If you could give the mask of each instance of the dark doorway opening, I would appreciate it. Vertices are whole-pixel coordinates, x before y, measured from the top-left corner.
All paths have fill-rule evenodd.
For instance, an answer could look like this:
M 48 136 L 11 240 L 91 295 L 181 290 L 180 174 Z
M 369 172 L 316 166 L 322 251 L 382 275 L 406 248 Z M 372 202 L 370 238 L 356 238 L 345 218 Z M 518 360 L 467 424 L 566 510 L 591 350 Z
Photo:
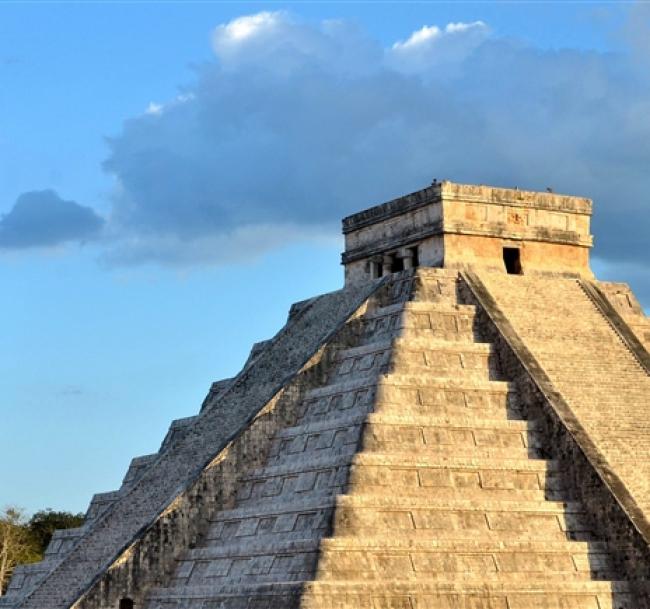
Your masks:
M 412 258 L 412 265 L 414 268 L 419 266 L 419 261 L 418 248 L 416 245 L 415 247 L 409 248 L 413 255 Z
M 119 609 L 134 609 L 134 602 L 132 599 L 128 598 L 124 598 L 119 601 Z
M 400 256 L 394 255 L 393 258 L 392 272 L 400 272 L 404 270 L 404 259 Z
M 508 274 L 522 275 L 522 269 L 520 255 L 520 248 L 503 247 L 503 258 L 506 270 Z

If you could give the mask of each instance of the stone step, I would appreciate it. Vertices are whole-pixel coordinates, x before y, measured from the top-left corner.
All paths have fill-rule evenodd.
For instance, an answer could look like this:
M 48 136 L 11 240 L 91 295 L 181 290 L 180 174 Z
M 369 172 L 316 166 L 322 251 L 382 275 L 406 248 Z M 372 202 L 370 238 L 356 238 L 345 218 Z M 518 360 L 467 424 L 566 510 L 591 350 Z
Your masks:
M 389 413 L 373 413 L 366 414 L 365 423 L 372 425 L 388 425 L 432 427 L 464 428 L 478 430 L 499 430 L 515 432 L 533 432 L 538 431 L 537 423 L 533 421 L 498 418 L 494 419 L 485 417 L 477 418 L 470 415 L 454 417 L 439 416 L 422 414 L 420 415 Z
M 304 416 L 334 411 L 350 411 L 356 408 L 367 408 L 374 403 L 393 403 L 409 405 L 448 405 L 475 408 L 501 407 L 508 406 L 515 409 L 519 401 L 515 385 L 501 381 L 454 378 L 439 378 L 429 375 L 404 375 L 392 373 L 356 378 L 350 381 L 334 382 L 308 391 L 303 398 Z
M 381 307 L 376 308 L 366 313 L 363 319 L 370 319 L 405 311 L 413 313 L 427 313 L 431 312 L 452 313 L 457 313 L 474 315 L 478 309 L 475 305 L 467 304 L 460 304 L 448 302 L 442 302 L 409 300 L 402 302 L 396 303 Z
M 301 609 L 324 609 L 347 608 L 364 609 L 375 608 L 388 609 L 408 607 L 419 609 L 589 609 L 640 609 L 628 583 L 624 581 L 560 581 L 542 578 L 531 581 L 522 580 L 516 582 L 502 581 L 486 582 L 481 578 L 464 581 L 439 579 L 433 582 L 368 582 L 364 581 L 320 582 L 305 583 L 302 590 Z M 276 588 L 275 593 L 282 591 Z
M 347 488 L 347 495 L 363 494 L 365 496 L 384 496 L 389 492 L 386 487 L 391 486 L 401 497 L 415 500 L 419 502 L 427 501 L 431 504 L 435 502 L 444 502 L 452 500 L 466 500 L 481 503 L 485 501 L 508 501 L 515 502 L 519 501 L 532 502 L 565 500 L 563 496 L 558 497 L 558 493 L 552 493 L 552 497 L 548 495 L 546 489 L 496 488 L 483 487 L 478 485 L 474 487 L 462 486 L 445 486 L 432 484 L 427 486 L 416 485 L 417 480 L 412 484 L 408 484 L 409 480 L 397 478 L 393 484 L 372 484 L 373 480 L 368 480 L 363 477 L 354 476 Z
M 491 448 L 472 446 L 432 445 L 411 446 L 407 447 L 397 446 L 393 447 L 388 443 L 380 443 L 375 445 L 378 453 L 385 454 L 394 448 L 394 454 L 400 456 L 411 454 L 418 455 L 425 453 L 433 458 L 437 458 L 449 456 L 460 458 L 487 459 L 501 459 L 516 458 L 521 459 L 538 457 L 538 450 L 533 448 Z M 357 452 L 357 442 L 350 441 L 350 444 L 334 444 L 320 447 L 314 446 L 307 450 L 300 451 L 300 458 L 308 459 L 321 457 L 328 453 L 332 458 L 348 456 L 351 460 Z M 287 464 L 296 458 L 297 451 L 294 444 L 292 448 L 295 452 L 288 454 L 283 453 L 273 456 L 268 464 L 279 466 Z M 323 444 L 329 443 L 329 439 L 323 439 Z M 370 450 L 367 446 L 364 450 Z
M 268 465 L 277 466 L 298 459 L 318 458 L 322 455 L 329 453 L 332 458 L 338 455 L 349 454 L 357 449 L 365 414 L 342 415 L 335 418 L 309 422 L 281 430 L 274 436 L 269 453 Z
M 489 532 L 524 531 L 534 539 L 548 535 L 557 537 L 568 532 L 592 531 L 585 523 L 582 506 L 549 501 L 524 502 L 482 499 L 473 501 L 457 499 L 448 499 L 437 504 L 426 498 L 401 497 L 385 498 L 374 496 L 349 495 L 337 498 L 337 508 L 334 514 L 334 531 L 336 535 L 362 535 L 372 531 L 383 530 L 390 535 L 396 535 L 403 531 L 432 530 L 451 536 L 450 532 L 471 531 L 479 537 Z
M 383 404 L 402 404 L 406 406 L 421 405 L 427 408 L 445 406 L 465 407 L 478 410 L 482 408 L 501 408 L 505 407 L 513 411 L 517 410 L 519 405 L 519 396 L 514 386 L 500 381 L 480 381 L 468 379 L 439 379 L 429 376 L 424 378 L 411 375 L 400 375 L 393 374 L 380 377 L 379 382 L 373 396 L 377 409 Z
M 431 454 L 413 453 L 355 453 L 351 451 L 347 454 L 330 454 L 298 460 L 292 459 L 280 464 L 254 470 L 242 477 L 237 494 L 237 501 L 246 502 L 271 497 L 286 497 L 286 495 L 318 492 L 342 494 L 346 487 L 352 492 L 360 488 L 373 493 L 386 492 L 386 487 L 400 488 L 400 492 L 419 492 L 426 489 L 437 492 L 441 489 L 457 489 L 460 494 L 484 490 L 494 493 L 513 490 L 538 492 L 538 497 L 558 499 L 568 490 L 556 463 L 530 459 L 480 459 L 465 457 L 451 457 L 445 452 Z
M 518 407 L 502 404 L 489 406 L 484 408 L 462 405 L 463 406 L 430 404 L 401 404 L 393 402 L 381 402 L 374 405 L 372 411 L 377 414 L 394 414 L 420 416 L 431 416 L 441 418 L 456 418 L 479 417 L 494 420 L 501 419 L 517 421 L 526 420 Z
M 325 553 L 318 564 L 319 574 L 318 581 L 326 582 L 330 581 L 341 582 L 350 580 L 373 581 L 391 581 L 397 571 L 401 580 L 431 583 L 438 581 L 477 584 L 503 583 L 510 585 L 540 583 L 547 585 L 550 591 L 553 582 L 589 582 L 615 579 L 616 573 L 613 569 L 594 564 L 594 568 L 577 568 L 570 555 L 552 555 L 520 556 L 522 566 L 517 566 L 516 559 L 510 556 L 496 557 L 489 555 L 446 555 L 438 553 L 407 553 L 401 554 L 360 553 Z M 287 581 L 287 575 L 269 574 L 267 581 Z M 306 563 L 314 558 L 305 556 L 296 558 L 296 563 Z M 296 575 L 308 573 L 308 565 L 306 564 L 303 572 L 298 571 L 299 567 L 294 567 Z
M 399 492 L 401 496 L 433 502 L 467 499 L 479 502 L 486 500 L 528 501 L 567 500 L 567 487 L 547 482 L 538 474 L 527 477 L 518 472 L 494 476 L 492 472 L 478 472 L 395 470 L 383 467 L 369 468 L 354 466 L 348 480 L 348 469 L 344 467 L 303 473 L 296 475 L 263 478 L 253 483 L 243 483 L 237 491 L 237 506 L 242 507 L 252 502 L 290 500 L 304 496 L 322 496 L 347 494 L 386 495 L 389 487 Z
M 381 373 L 391 370 L 399 371 L 403 374 L 405 369 L 413 369 L 416 373 L 444 377 L 455 376 L 459 374 L 476 375 L 487 380 L 491 377 L 498 378 L 498 367 L 494 352 L 489 343 L 456 342 L 417 338 L 397 338 L 390 340 L 383 340 L 339 351 L 335 359 L 336 365 L 334 377 L 338 382 L 359 374 Z
M 486 382 L 503 380 L 503 376 L 493 365 L 476 367 L 464 366 L 460 364 L 447 367 L 446 363 L 440 366 L 421 364 L 412 362 L 406 363 L 396 358 L 391 364 L 381 369 L 380 374 L 387 375 L 396 373 L 416 379 L 420 378 L 424 387 L 428 385 L 430 380 L 437 380 L 445 382 L 452 381 Z M 344 376 L 335 376 L 334 379 L 347 378 Z
M 459 428 L 477 430 L 498 430 L 521 433 L 526 432 L 532 433 L 537 431 L 536 423 L 532 421 L 500 418 L 494 419 L 465 416 L 450 417 L 418 414 L 370 413 L 360 415 L 356 414 L 339 416 L 329 420 L 308 422 L 285 428 L 276 434 L 275 438 L 285 438 L 346 428 L 364 423 L 371 426 L 433 427 L 438 428 Z
M 591 545 L 598 542 L 592 532 L 583 527 L 549 531 L 512 529 L 508 530 L 475 529 L 464 529 L 456 527 L 445 529 L 418 529 L 386 530 L 385 541 L 397 548 L 428 544 L 434 548 L 436 544 L 475 543 L 496 548 L 544 543 L 586 543 Z M 239 553 L 255 552 L 258 547 L 275 548 L 284 543 L 310 542 L 316 540 L 323 542 L 329 539 L 353 543 L 361 543 L 364 539 L 374 540 L 379 533 L 376 527 L 358 528 L 358 534 L 347 534 L 344 530 L 333 537 L 327 521 L 321 526 L 305 530 L 276 531 L 258 529 L 254 535 L 236 535 L 220 522 L 216 522 L 202 543 L 204 548 L 215 548 L 236 546 Z
M 445 455 L 420 453 L 405 453 L 401 454 L 397 453 L 364 452 L 354 455 L 353 465 L 378 466 L 393 466 L 452 469 L 484 469 L 492 471 L 511 471 L 560 473 L 560 465 L 558 461 L 549 459 L 519 458 L 512 457 L 502 458 Z
M 381 335 L 427 336 L 472 342 L 476 336 L 475 328 L 476 310 L 474 306 L 427 302 L 407 302 L 383 307 L 367 313 L 363 318 L 365 339 L 372 340 Z
M 344 414 L 327 420 L 319 421 L 310 421 L 282 429 L 276 433 L 275 438 L 281 439 L 288 438 L 337 430 L 361 425 L 372 417 L 374 413 L 359 414 L 353 413 L 351 414 Z
M 419 387 L 446 389 L 471 389 L 489 392 L 516 392 L 516 385 L 512 382 L 492 380 L 487 381 L 459 379 L 455 377 L 439 377 L 402 374 L 397 371 L 378 376 L 377 379 L 380 386 Z
M 558 462 L 550 460 L 526 458 L 522 459 L 511 458 L 501 459 L 479 458 L 436 454 L 363 452 L 352 455 L 327 455 L 313 456 L 304 460 L 293 460 L 283 464 L 266 466 L 248 471 L 241 478 L 242 483 L 253 482 L 272 477 L 287 476 L 345 467 L 351 464 L 353 468 L 375 468 L 410 471 L 425 470 L 444 472 L 484 472 L 528 475 L 532 476 L 549 475 L 559 476 L 561 473 Z
M 407 510 L 428 510 L 438 512 L 487 512 L 521 514 L 581 514 L 584 510 L 579 502 L 570 502 L 544 500 L 534 501 L 512 501 L 483 499 L 475 500 L 461 498 L 443 501 L 438 504 L 432 502 L 428 497 L 372 495 L 358 494 L 350 494 L 329 497 L 325 496 L 287 501 L 261 501 L 253 505 L 223 510 L 214 515 L 213 522 L 236 519 L 272 515 L 280 515 L 326 509 L 336 506 L 338 511 L 357 509 L 390 510 L 403 512 Z
M 369 467 L 377 466 L 411 468 L 432 468 L 437 469 L 505 471 L 560 474 L 560 464 L 554 460 L 515 457 L 492 459 L 487 457 L 455 456 L 446 454 L 409 453 L 383 453 L 375 452 L 359 452 L 354 454 L 352 460 L 349 455 L 326 454 L 315 456 L 311 455 L 307 460 L 293 460 L 283 464 L 270 465 L 250 470 L 242 475 L 241 481 L 250 481 L 269 476 L 297 474 L 310 471 L 343 466 L 350 464 Z
M 85 513 L 85 517 L 86 521 L 90 521 L 96 519 L 105 511 L 109 508 L 120 498 L 124 491 L 121 489 L 117 490 L 104 492 L 94 494 Z
M 352 580 L 372 582 L 392 580 L 396 571 L 400 573 L 400 581 L 407 581 L 432 583 L 436 581 L 477 584 L 479 579 L 486 583 L 528 584 L 542 582 L 550 586 L 554 582 L 578 582 L 601 581 L 615 578 L 615 572 L 595 565 L 593 569 L 576 568 L 570 555 L 548 555 L 520 557 L 522 561 L 529 560 L 529 569 L 516 567 L 510 556 L 501 556 L 502 564 L 498 565 L 492 555 L 453 556 L 434 553 L 388 554 L 374 553 L 325 553 L 319 557 L 318 551 L 279 555 L 271 554 L 250 557 L 224 558 L 211 561 L 198 561 L 192 564 L 185 563 L 178 571 L 172 582 L 178 585 L 191 585 L 249 583 L 252 579 L 258 583 L 282 583 L 310 578 L 317 567 L 319 582 L 341 582 Z M 504 571 L 498 570 L 503 565 Z M 440 571 L 443 565 L 446 570 Z
M 363 389 L 373 388 L 377 385 L 384 386 L 423 387 L 442 390 L 464 390 L 503 393 L 516 391 L 516 386 L 512 383 L 504 381 L 465 380 L 454 377 L 441 377 L 431 376 L 421 377 L 421 375 L 403 374 L 396 371 L 385 374 L 373 374 L 361 376 L 356 375 L 353 379 L 334 382 L 309 390 L 305 393 L 304 400 L 310 400 L 335 395 L 353 392 Z
M 441 488 L 455 488 L 469 491 L 473 489 L 502 490 L 514 489 L 543 491 L 553 496 L 566 490 L 567 486 L 561 471 L 554 463 L 531 459 L 453 457 L 441 451 L 437 454 L 389 453 L 377 453 L 377 459 L 372 459 L 374 453 L 365 453 L 355 456 L 349 475 L 348 487 L 352 490 L 365 485 L 398 487 L 401 493 L 404 487 Z
M 395 446 L 400 452 L 419 451 L 449 451 L 456 455 L 499 456 L 524 457 L 539 446 L 538 434 L 533 423 L 523 421 L 503 419 L 479 419 L 471 423 L 467 418 L 438 418 L 419 415 L 400 415 L 371 413 L 364 416 L 357 415 L 306 423 L 281 430 L 274 436 L 270 453 L 272 465 L 279 465 L 278 460 L 294 459 L 299 452 L 305 455 L 316 452 L 342 449 L 357 446 L 360 440 L 363 450 L 384 452 Z
M 358 346 L 341 349 L 335 354 L 334 362 L 341 362 L 347 359 L 362 357 L 374 353 L 397 350 L 416 351 L 426 350 L 456 353 L 479 354 L 488 355 L 495 352 L 492 343 L 479 342 L 451 341 L 417 337 L 403 338 L 399 337 L 390 339 L 384 339 Z
M 473 446 L 457 446 L 442 444 L 433 445 L 393 446 L 389 443 L 374 443 L 377 453 L 384 454 L 394 449 L 394 454 L 400 456 L 409 454 L 409 450 L 412 455 L 425 453 L 433 458 L 437 458 L 449 456 L 461 458 L 488 459 L 501 459 L 516 458 L 521 459 L 538 457 L 538 450 L 534 448 L 497 448 Z M 335 436 L 330 445 L 331 435 L 323 435 L 313 440 L 312 446 L 306 445 L 306 449 L 300 449 L 304 445 L 302 436 L 298 438 L 300 445 L 292 444 L 289 450 L 294 452 L 283 452 L 271 456 L 269 464 L 278 466 L 287 464 L 296 458 L 296 454 L 300 453 L 299 458 L 309 459 L 316 458 L 329 454 L 332 458 L 347 456 L 351 459 L 357 452 L 358 443 L 348 430 L 345 437 L 346 443 L 338 439 L 342 436 Z M 322 442 L 322 446 L 318 446 L 317 442 Z M 370 451 L 369 447 L 363 449 Z
M 516 393 L 443 390 L 421 388 L 409 393 L 414 400 L 410 402 L 383 399 L 376 401 L 366 400 L 365 403 L 360 399 L 358 404 L 352 405 L 354 397 L 351 393 L 348 403 L 338 397 L 315 400 L 303 405 L 303 413 L 300 419 L 302 423 L 321 421 L 351 413 L 362 415 L 372 412 L 379 414 L 399 414 L 421 416 L 477 418 L 519 420 L 524 419 L 519 402 L 519 397 Z M 426 403 L 419 403 L 422 399 Z M 394 397 L 397 392 L 392 392 Z
M 491 512 L 524 514 L 528 513 L 561 514 L 576 514 L 584 512 L 584 508 L 580 502 L 574 501 L 561 501 L 539 500 L 532 501 L 508 500 L 498 500 L 487 497 L 479 499 L 462 498 L 448 499 L 434 504 L 429 497 L 390 495 L 384 494 L 380 496 L 362 493 L 338 495 L 336 501 L 337 510 L 352 508 L 384 510 L 382 509 L 405 510 L 431 510 L 447 512 L 453 510 L 470 512 L 475 511 L 487 511 Z
M 421 537 L 416 534 L 409 536 L 398 536 L 328 537 L 320 540 L 320 548 L 334 550 L 357 549 L 382 549 L 455 552 L 524 552 L 559 553 L 570 552 L 578 554 L 594 553 L 601 554 L 612 552 L 615 548 L 610 544 L 601 541 L 539 540 L 504 538 L 503 540 L 495 539 L 478 539 L 474 537 L 459 537 L 449 538 Z
M 320 455 L 318 456 L 311 456 L 307 459 L 297 459 L 278 465 L 270 465 L 250 470 L 243 474 L 240 479 L 242 483 L 251 482 L 255 482 L 266 478 L 279 476 L 298 475 L 305 473 L 327 469 L 335 469 L 349 466 L 351 459 L 349 455 Z
M 584 522 L 582 506 L 578 503 L 549 501 L 523 501 L 448 499 L 435 505 L 430 498 L 365 495 L 344 495 L 336 497 L 320 497 L 288 501 L 269 500 L 229 510 L 224 510 L 215 515 L 208 539 L 225 541 L 234 537 L 252 537 L 259 534 L 300 532 L 302 537 L 326 533 L 333 510 L 335 535 L 353 535 L 366 534 L 370 531 L 384 530 L 392 535 L 404 532 L 434 531 L 447 537 L 459 536 L 459 531 L 470 532 L 478 537 L 502 535 L 512 532 L 522 532 L 531 538 L 557 538 L 582 532 L 587 533 L 591 530 Z
M 244 607 L 259 606 L 272 608 L 331 609 L 457 609 L 644 609 L 648 606 L 639 604 L 629 584 L 624 581 L 561 581 L 538 579 L 533 581 L 503 582 L 487 582 L 479 578 L 473 581 L 443 580 L 428 582 L 395 580 L 390 582 L 346 581 L 299 581 L 286 583 L 194 585 L 152 589 L 148 595 L 149 607 L 159 606 L 163 609 L 182 606 L 195 607 L 194 602 L 209 599 L 212 605 L 221 609 L 240 609 Z
M 424 345 L 420 346 L 410 345 L 406 346 L 395 346 L 392 351 L 392 356 L 390 360 L 390 370 L 404 374 L 400 369 L 404 367 L 414 367 L 435 376 L 449 377 L 451 371 L 454 377 L 457 372 L 477 372 L 481 371 L 496 373 L 497 369 L 497 363 L 494 352 L 488 348 L 479 350 L 463 349 L 460 345 L 454 348 L 444 348 L 440 346 L 433 348 Z M 487 343 L 468 343 L 467 346 L 480 346 L 487 345 Z M 407 342 L 414 342 L 408 339 L 398 339 Z
M 477 450 L 501 451 L 502 456 L 507 456 L 509 451 L 513 451 L 512 457 L 523 457 L 540 447 L 539 433 L 525 428 L 509 427 L 490 421 L 478 421 L 476 426 L 465 425 L 451 421 L 434 422 L 418 421 L 391 422 L 371 419 L 369 414 L 369 420 L 365 423 L 362 438 L 362 450 L 389 452 L 392 448 L 401 452 L 418 451 L 436 451 L 446 450 L 453 454 L 462 455 L 471 454 Z M 503 423 L 521 423 L 518 421 L 510 421 L 504 420 Z
M 352 551 L 373 550 L 402 552 L 415 551 L 419 552 L 464 553 L 483 553 L 506 554 L 518 553 L 561 554 L 569 553 L 576 556 L 609 554 L 614 548 L 606 542 L 595 542 L 563 540 L 508 540 L 465 538 L 442 539 L 413 536 L 383 537 L 372 536 L 356 537 L 334 537 L 286 540 L 281 539 L 271 545 L 265 540 L 251 540 L 246 545 L 244 555 L 242 543 L 232 543 L 189 549 L 179 561 L 190 560 L 209 560 L 227 557 L 252 556 L 271 554 L 287 554 L 316 551 Z
M 150 454 L 139 456 L 132 459 L 122 482 L 122 488 L 131 486 L 146 469 L 159 457 L 159 452 Z
M 411 326 L 400 326 L 397 322 L 390 327 L 366 331 L 360 341 L 360 345 L 371 344 L 379 340 L 390 340 L 399 338 L 406 340 L 418 339 L 435 341 L 460 342 L 464 343 L 468 345 L 475 344 L 479 339 L 476 331 L 472 328 L 461 328 L 457 330 L 436 328 L 419 328 Z
M 291 514 L 329 510 L 335 506 L 337 502 L 336 497 L 333 496 L 329 497 L 309 497 L 302 499 L 294 499 L 291 501 L 260 502 L 253 505 L 233 508 L 219 511 L 212 518 L 211 522 L 223 522 L 238 519 L 255 517 L 280 516 Z

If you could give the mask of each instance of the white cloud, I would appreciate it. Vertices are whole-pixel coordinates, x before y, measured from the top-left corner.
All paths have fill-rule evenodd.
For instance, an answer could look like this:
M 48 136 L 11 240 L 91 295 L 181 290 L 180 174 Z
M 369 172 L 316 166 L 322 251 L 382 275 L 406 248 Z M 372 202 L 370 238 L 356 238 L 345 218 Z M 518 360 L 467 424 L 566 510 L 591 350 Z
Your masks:
M 424 26 L 420 29 L 413 32 L 407 40 L 395 42 L 391 48 L 395 51 L 411 51 L 414 49 L 429 45 L 438 39 L 446 35 L 461 34 L 473 31 L 485 34 L 489 31 L 487 26 L 482 20 L 469 23 L 457 22 L 448 24 L 442 29 L 435 25 L 429 26 Z
M 273 62 L 277 62 L 276 68 L 281 71 L 286 61 L 293 65 L 291 58 L 299 49 L 300 44 L 293 24 L 288 14 L 281 12 L 262 12 L 257 14 L 236 18 L 228 23 L 217 26 L 213 31 L 212 46 L 222 68 L 228 70 L 237 69 L 244 65 L 252 66 L 261 61 L 265 62 L 267 66 L 272 66 Z
M 453 76 L 461 63 L 479 47 L 489 37 L 489 28 L 481 20 L 469 23 L 449 23 L 443 28 L 433 25 L 424 27 L 412 33 L 408 39 L 394 43 L 391 49 L 386 53 L 387 63 L 394 69 L 404 73 L 413 74 L 428 75 L 437 79 Z
M 147 260 L 170 264 L 193 264 L 224 260 L 225 252 L 255 253 L 276 246 L 276 240 L 259 236 L 276 230 L 282 241 L 297 239 L 302 232 L 338 232 L 338 222 L 343 215 L 429 184 L 432 177 L 579 193 L 596 198 L 595 230 L 598 255 L 609 260 L 647 261 L 647 239 L 650 223 L 646 200 L 650 159 L 650 75 L 639 68 L 639 54 L 607 54 L 572 50 L 542 51 L 515 40 L 497 38 L 483 22 L 429 25 L 387 48 L 344 20 L 305 25 L 283 13 L 265 13 L 232 21 L 215 29 L 215 60 L 196 69 L 196 80 L 183 88 L 183 95 L 164 103 L 155 120 L 143 114 L 126 122 L 123 132 L 111 139 L 106 168 L 117 180 L 110 228 L 118 246 L 106 256 L 115 264 L 135 264 Z
M 469 31 L 473 29 L 478 30 L 483 30 L 487 29 L 487 25 L 482 21 L 478 20 L 470 23 L 464 23 L 460 22 L 452 23 L 447 24 L 445 28 L 445 32 L 450 34 L 457 33 L 461 33 Z
M 218 26 L 215 30 L 214 35 L 214 44 L 218 48 L 225 44 L 238 43 L 263 31 L 273 29 L 282 19 L 281 13 L 277 12 L 262 12 L 254 15 L 240 17 L 233 20 L 227 24 Z
M 162 113 L 164 107 L 162 104 L 158 104 L 154 102 L 150 102 L 145 111 L 146 114 L 157 115 L 163 114 Z
M 393 44 L 393 49 L 397 51 L 412 48 L 424 44 L 440 36 L 442 31 L 436 26 L 423 26 L 420 30 L 414 31 L 406 41 L 398 41 Z

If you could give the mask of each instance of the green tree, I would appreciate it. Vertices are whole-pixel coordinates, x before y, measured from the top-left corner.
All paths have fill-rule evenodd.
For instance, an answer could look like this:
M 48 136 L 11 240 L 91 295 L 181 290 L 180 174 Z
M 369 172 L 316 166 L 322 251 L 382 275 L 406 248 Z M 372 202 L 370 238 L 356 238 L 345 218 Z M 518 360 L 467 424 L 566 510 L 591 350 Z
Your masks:
M 55 511 L 50 508 L 36 512 L 29 521 L 27 526 L 41 554 L 43 554 L 49 543 L 55 530 L 60 529 L 66 529 L 78 527 L 82 525 L 84 521 L 84 515 L 80 513 L 74 514 L 64 511 Z
M 0 513 L 0 596 L 4 593 L 12 573 L 17 564 L 34 562 L 40 559 L 42 554 L 28 527 L 22 510 L 15 507 L 6 507 Z

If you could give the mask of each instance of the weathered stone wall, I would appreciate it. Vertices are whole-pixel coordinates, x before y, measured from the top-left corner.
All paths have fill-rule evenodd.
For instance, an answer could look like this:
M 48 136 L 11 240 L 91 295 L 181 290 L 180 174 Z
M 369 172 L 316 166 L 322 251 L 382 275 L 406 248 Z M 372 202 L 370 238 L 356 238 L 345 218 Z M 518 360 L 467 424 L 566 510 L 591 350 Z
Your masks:
M 478 235 L 448 233 L 444 235 L 445 268 L 465 269 L 474 267 L 483 268 L 504 272 L 503 247 L 510 247 L 520 249 L 521 263 L 524 274 L 544 274 L 593 276 L 589 266 L 589 249 L 585 247 L 576 247 L 575 245 L 538 241 L 519 241 L 506 237 L 493 237 Z
M 467 231 L 473 233 L 492 235 L 502 234 L 506 237 L 530 240 L 541 240 L 565 242 L 590 246 L 592 241 L 589 231 L 592 202 L 586 198 L 484 186 L 458 184 L 451 182 L 442 182 L 440 191 L 443 203 L 443 214 L 445 229 L 452 231 Z
M 504 271 L 503 247 L 519 248 L 524 273 L 536 272 L 573 274 L 592 277 L 589 267 L 589 250 L 592 244 L 590 232 L 591 201 L 585 198 L 491 187 L 458 184 L 445 181 L 406 196 L 369 209 L 344 219 L 345 249 L 342 260 L 346 268 L 346 285 L 373 278 L 373 262 L 381 264 L 383 254 L 399 258 L 403 247 L 418 247 L 420 266 L 444 266 L 448 268 L 486 267 Z
M 414 237 L 421 237 L 423 233 L 440 228 L 442 220 L 442 209 L 440 201 L 433 199 L 421 207 L 406 211 L 400 211 L 399 215 L 394 215 L 387 214 L 374 220 L 378 223 L 362 226 L 354 231 L 345 234 L 346 254 L 350 257 L 362 255 L 366 256 L 382 251 L 388 247 L 399 247 L 405 244 Z

